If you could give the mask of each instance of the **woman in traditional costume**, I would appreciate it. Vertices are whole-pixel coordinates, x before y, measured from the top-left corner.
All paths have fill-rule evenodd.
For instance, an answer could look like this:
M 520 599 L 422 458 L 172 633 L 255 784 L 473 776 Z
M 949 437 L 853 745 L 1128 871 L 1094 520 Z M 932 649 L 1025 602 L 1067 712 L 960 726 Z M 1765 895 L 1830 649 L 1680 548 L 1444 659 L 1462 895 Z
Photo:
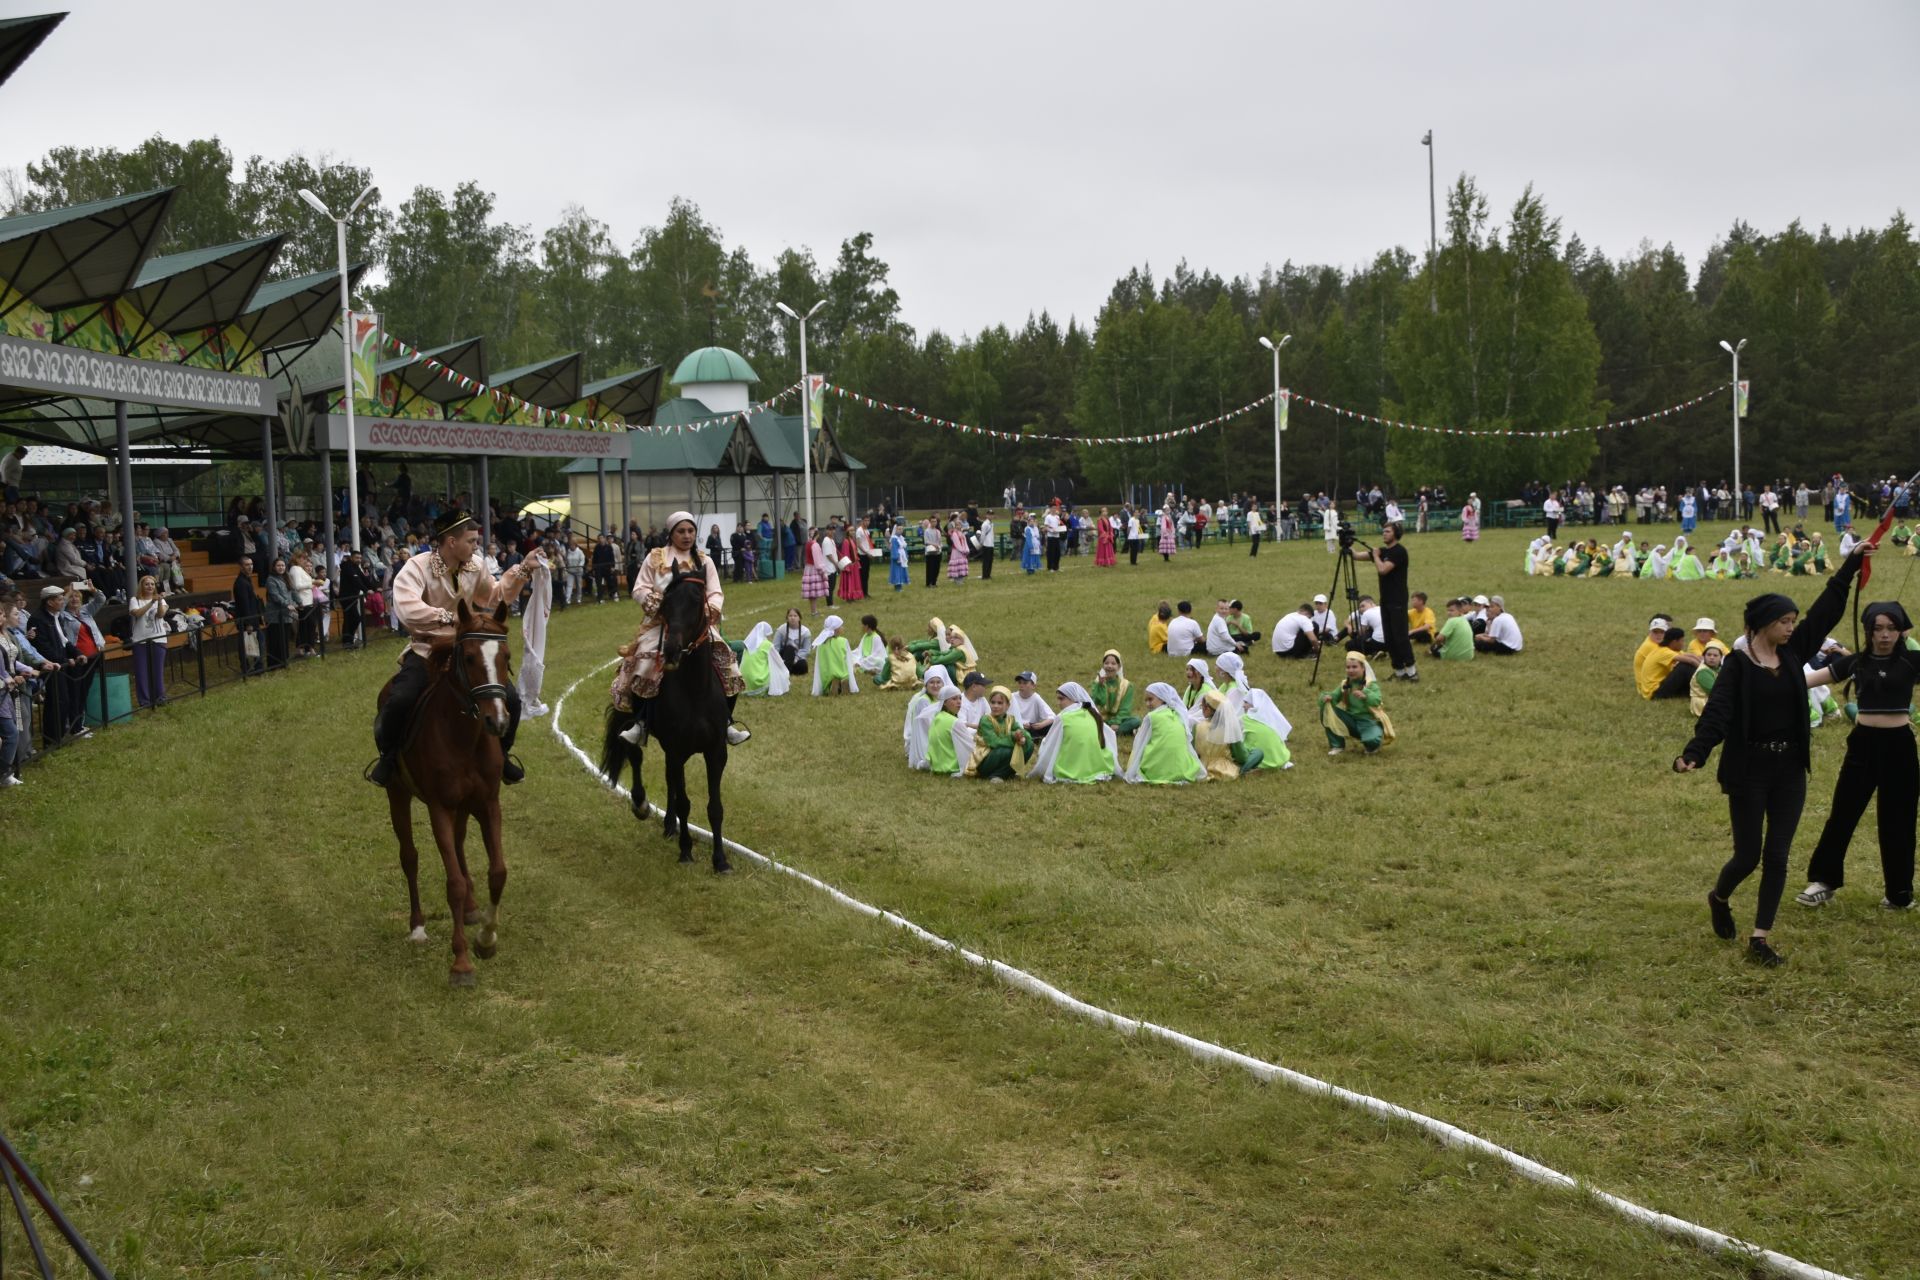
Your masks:
M 1134 734 L 1131 755 L 1122 776 L 1126 782 L 1173 785 L 1204 781 L 1209 776 L 1192 745 L 1191 730 L 1181 710 L 1180 695 L 1166 682 L 1155 682 L 1146 689 L 1144 704 L 1147 714 Z
M 1523 564 L 1523 572 L 1530 576 L 1542 575 L 1548 572 L 1547 562 L 1551 548 L 1551 539 L 1544 534 L 1532 540 L 1527 547 Z
M 965 583 L 969 574 L 970 542 L 970 531 L 965 521 L 955 514 L 950 522 L 946 533 L 949 549 L 947 575 L 950 583 Z
M 861 617 L 862 635 L 853 652 L 853 663 L 859 675 L 867 679 L 870 686 L 882 686 L 886 678 L 884 672 L 888 659 L 888 648 L 886 638 L 879 628 L 876 616 L 869 614 Z
M 1097 567 L 1112 567 L 1116 562 L 1114 525 L 1107 508 L 1102 506 L 1096 526 L 1096 546 L 1095 563 Z
M 972 728 L 960 717 L 960 705 L 964 696 L 958 687 L 948 684 L 943 687 L 941 700 L 930 719 L 927 736 L 927 771 L 932 775 L 950 777 L 960 776 L 964 761 L 970 759 L 973 739 Z M 966 743 L 964 753 L 961 747 L 962 740 Z
M 907 705 L 903 729 L 903 741 L 909 766 L 915 769 L 926 769 L 927 740 L 926 736 L 928 723 L 939 706 L 943 691 L 951 682 L 944 668 L 936 666 L 927 672 L 921 690 L 916 692 Z
M 942 620 L 936 616 L 929 619 L 925 635 L 907 643 L 906 647 L 919 663 L 923 674 L 932 666 L 937 664 L 939 660 L 931 656 L 940 653 L 947 647 L 945 642 L 946 628 Z
M 819 613 L 819 602 L 830 595 L 830 578 L 834 570 L 826 534 L 818 538 L 809 538 L 804 549 L 805 559 L 802 577 L 802 595 L 809 605 L 809 617 Z
M 1076 682 L 1066 682 L 1056 690 L 1057 719 L 1036 753 L 1027 776 L 1047 782 L 1093 783 L 1111 779 L 1119 770 L 1117 760 L 1117 740 L 1103 722 L 1087 691 Z
M 1671 567 L 1672 555 L 1666 544 L 1656 544 L 1652 549 L 1638 571 L 1637 576 L 1646 579 L 1660 580 L 1668 577 Z
M 1136 707 L 1134 689 L 1124 673 L 1121 655 L 1116 649 L 1108 649 L 1102 656 L 1100 669 L 1093 683 L 1092 694 L 1104 720 L 1117 734 L 1130 735 L 1137 729 L 1141 721 Z
M 744 696 L 783 696 L 790 688 L 790 676 L 786 664 L 775 650 L 772 625 L 764 620 L 752 627 L 744 642 L 739 666 L 745 683 Z
M 1815 531 L 1810 536 L 1812 546 L 1811 565 L 1811 571 L 1816 574 L 1825 575 L 1828 571 L 1828 558 L 1822 535 L 1819 531 Z
M 1216 660 L 1216 667 L 1222 677 L 1218 684 L 1221 690 L 1236 699 L 1236 704 L 1244 717 L 1257 721 L 1269 727 L 1284 741 L 1289 737 L 1292 729 L 1291 724 L 1265 691 L 1251 686 L 1245 673 L 1245 661 L 1239 654 L 1221 654 Z
M 1463 541 L 1470 543 L 1477 541 L 1480 534 L 1480 520 L 1478 510 L 1470 496 L 1469 500 L 1462 505 L 1460 512 L 1461 533 Z
M 1205 714 L 1203 703 L 1205 693 L 1215 687 L 1211 680 L 1208 666 L 1204 658 L 1196 657 L 1188 659 L 1185 676 L 1186 683 L 1183 692 L 1183 702 L 1191 720 L 1196 720 Z
M 828 615 L 815 644 L 815 660 L 813 666 L 812 694 L 817 697 L 842 693 L 855 693 L 859 692 L 847 638 L 840 633 L 844 621 L 837 615 Z
M 1788 573 L 1792 576 L 1807 576 L 1812 572 L 1813 548 L 1810 542 L 1802 540 L 1793 551 L 1789 562 Z
M 1702 660 L 1696 667 L 1689 683 L 1689 701 L 1692 714 L 1697 717 L 1701 715 L 1707 704 L 1727 652 L 1727 646 L 1717 637 L 1706 642 L 1701 655 Z
M 857 546 L 850 530 L 845 533 L 839 548 L 837 563 L 839 567 L 838 596 L 842 602 L 865 599 L 865 589 L 861 579 L 861 567 L 864 562 L 863 552 Z
M 903 525 L 895 523 L 888 540 L 889 584 L 897 594 L 909 583 L 908 546 Z
M 1236 780 L 1263 766 L 1263 752 L 1247 743 L 1244 721 L 1232 701 L 1217 689 L 1210 689 L 1200 705 L 1201 717 L 1193 726 L 1194 751 L 1211 779 L 1226 781 Z
M 1350 741 L 1359 743 L 1370 756 L 1395 739 L 1391 723 L 1384 710 L 1382 689 L 1369 663 L 1359 654 L 1351 653 L 1347 655 L 1344 681 L 1339 689 L 1320 695 L 1322 725 L 1327 737 L 1330 755 L 1342 754 Z
M 1672 561 L 1671 572 L 1674 579 L 1681 581 L 1699 581 L 1705 578 L 1705 571 L 1697 555 L 1683 537 L 1676 537 Z
M 973 749 L 964 766 L 965 776 L 995 781 L 1018 779 L 1026 773 L 1029 755 L 1033 749 L 1033 739 L 1012 712 L 1012 693 L 1003 686 L 993 686 L 988 695 L 988 712 L 973 728 Z
M 886 660 L 880 671 L 878 681 L 879 687 L 884 690 L 904 690 L 918 688 L 921 683 L 916 660 L 909 651 L 904 636 L 897 635 L 888 642 Z
M 1177 550 L 1177 518 L 1171 507 L 1163 507 L 1158 514 L 1158 552 L 1163 556 L 1163 562 L 1169 562 Z
M 1043 560 L 1042 540 L 1039 523 L 1032 519 L 1028 519 L 1024 526 L 1022 537 L 1021 567 L 1027 575 L 1036 574 L 1042 566 Z

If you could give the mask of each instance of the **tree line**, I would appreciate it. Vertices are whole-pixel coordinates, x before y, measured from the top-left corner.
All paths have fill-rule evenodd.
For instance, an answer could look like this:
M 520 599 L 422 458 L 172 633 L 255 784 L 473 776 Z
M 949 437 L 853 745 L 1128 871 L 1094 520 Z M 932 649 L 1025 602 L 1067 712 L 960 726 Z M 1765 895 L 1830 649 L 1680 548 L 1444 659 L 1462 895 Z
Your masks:
M 1571 428 L 1653 412 L 1729 382 L 1721 339 L 1748 339 L 1741 368 L 1754 387 L 1741 438 L 1747 478 L 1883 474 L 1908 467 L 1920 444 L 1920 243 L 1902 212 L 1881 228 L 1760 231 L 1740 221 L 1692 268 L 1670 243 L 1615 256 L 1567 231 L 1530 187 L 1496 220 L 1489 195 L 1464 174 L 1447 193 L 1446 233 L 1433 253 L 1386 249 L 1360 267 L 1286 264 L 1228 278 L 1181 263 L 1161 277 L 1144 264 L 1120 275 L 1090 326 L 1041 313 L 960 336 L 908 327 L 870 232 L 851 234 L 828 263 L 801 247 L 759 260 L 680 197 L 627 247 L 579 205 L 542 232 L 503 220 L 480 182 L 371 200 L 350 230 L 350 255 L 378 265 L 361 303 L 381 311 L 388 329 L 421 348 L 483 334 L 497 368 L 579 349 L 593 377 L 665 362 L 713 342 L 742 352 L 771 392 L 798 377 L 797 336 L 773 305 L 827 303 L 809 326 L 810 367 L 857 391 L 992 430 L 1074 436 L 1142 435 L 1208 419 L 1268 393 L 1272 359 L 1256 337 L 1292 335 L 1282 354 L 1282 383 L 1305 395 L 1391 419 L 1478 430 Z M 1731 412 L 1724 394 L 1674 419 L 1544 440 L 1491 439 L 1385 430 L 1294 403 L 1285 440 L 1286 490 L 1348 492 L 1362 481 L 1508 496 L 1529 480 L 1676 484 L 1731 479 Z M 828 417 L 847 449 L 869 466 L 864 482 L 911 505 L 996 498 L 1009 481 L 1100 503 L 1144 484 L 1209 493 L 1273 492 L 1271 410 L 1162 443 L 1104 447 L 959 434 L 834 399 Z M 288 231 L 280 275 L 330 270 L 336 261 L 332 229 L 297 199 L 302 186 L 343 208 L 373 176 L 359 167 L 303 157 L 235 159 L 216 138 L 176 143 L 157 136 L 131 150 L 61 147 L 5 178 L 0 201 L 13 214 L 172 185 L 182 188 L 160 253 Z

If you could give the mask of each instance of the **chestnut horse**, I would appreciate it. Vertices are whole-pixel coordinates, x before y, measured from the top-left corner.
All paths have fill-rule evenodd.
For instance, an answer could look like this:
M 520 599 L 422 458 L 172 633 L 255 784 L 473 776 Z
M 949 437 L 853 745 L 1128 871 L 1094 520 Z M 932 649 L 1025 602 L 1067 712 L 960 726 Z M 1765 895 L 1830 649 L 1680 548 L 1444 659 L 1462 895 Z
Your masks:
M 722 682 L 707 654 L 700 652 L 704 645 L 723 643 L 714 637 L 706 615 L 706 585 L 704 575 L 675 573 L 662 592 L 657 624 L 663 628 L 661 651 L 662 672 L 659 690 L 647 711 L 650 736 L 662 746 L 667 793 L 662 834 L 667 838 L 679 837 L 679 862 L 691 863 L 693 838 L 688 826 L 690 799 L 686 779 L 686 763 L 693 754 L 704 757 L 714 873 L 724 874 L 733 870 L 721 840 L 724 811 L 721 789 L 729 751 L 727 732 L 730 718 Z M 620 735 L 631 726 L 637 714 L 612 707 L 608 713 L 600 770 L 610 781 L 617 782 L 623 766 L 631 769 L 630 803 L 635 817 L 647 817 L 642 748 L 628 744 Z
M 508 875 L 501 842 L 502 821 L 499 799 L 503 761 L 501 743 L 510 722 L 505 696 L 512 680 L 504 603 L 493 612 L 474 612 L 463 598 L 458 606 L 454 636 L 435 640 L 427 660 L 431 681 L 418 700 L 414 724 L 386 789 L 410 899 L 410 942 L 427 942 L 418 884 L 418 853 L 413 840 L 412 798 L 425 804 L 446 872 L 446 893 L 452 925 L 451 986 L 466 987 L 476 982 L 465 926 L 480 926 L 471 953 L 487 960 L 496 953 L 499 904 Z M 490 900 L 483 913 L 476 900 L 474 878 L 467 865 L 465 844 L 469 818 L 478 820 L 488 856 Z

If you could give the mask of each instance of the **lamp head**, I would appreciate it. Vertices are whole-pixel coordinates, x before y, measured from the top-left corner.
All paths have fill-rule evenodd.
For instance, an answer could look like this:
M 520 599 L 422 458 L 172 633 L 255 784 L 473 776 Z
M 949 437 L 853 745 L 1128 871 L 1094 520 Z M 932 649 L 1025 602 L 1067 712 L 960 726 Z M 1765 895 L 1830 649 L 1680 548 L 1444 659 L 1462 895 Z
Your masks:
M 1277 348 L 1286 346 L 1290 341 L 1292 335 L 1289 333 L 1282 335 Z
M 823 297 L 814 304 L 806 313 L 806 317 L 810 319 L 814 315 L 824 306 L 826 299 Z
M 369 183 L 354 200 L 348 210 L 346 216 L 350 218 L 376 189 L 374 184 Z
M 776 301 L 775 305 L 778 310 L 789 318 L 796 320 L 800 318 L 796 312 L 784 302 Z
M 302 188 L 297 192 L 301 199 L 325 217 L 332 218 L 332 214 L 323 201 L 310 189 Z
M 1264 335 L 1260 335 L 1257 340 L 1261 346 L 1271 351 L 1277 351 L 1277 349 L 1272 341 Z
M 1743 350 L 1747 343 L 1747 338 L 1742 338 L 1735 347 L 1735 351 Z

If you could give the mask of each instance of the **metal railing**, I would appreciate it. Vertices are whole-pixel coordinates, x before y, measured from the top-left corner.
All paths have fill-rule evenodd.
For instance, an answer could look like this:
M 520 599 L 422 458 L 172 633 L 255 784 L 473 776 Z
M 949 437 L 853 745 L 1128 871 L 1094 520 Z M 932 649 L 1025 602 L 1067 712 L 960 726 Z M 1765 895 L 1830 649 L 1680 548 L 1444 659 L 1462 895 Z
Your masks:
M 100 1259 L 5 1137 L 0 1133 L 0 1181 L 4 1182 L 14 1214 L 22 1230 L 36 1270 L 43 1280 L 54 1280 L 55 1274 L 45 1244 L 37 1227 L 29 1200 L 38 1205 L 40 1213 L 58 1232 L 73 1254 L 96 1280 L 113 1280 L 113 1274 Z M 4 1218 L 0 1218 L 0 1276 L 9 1275 L 6 1260 L 7 1231 Z

